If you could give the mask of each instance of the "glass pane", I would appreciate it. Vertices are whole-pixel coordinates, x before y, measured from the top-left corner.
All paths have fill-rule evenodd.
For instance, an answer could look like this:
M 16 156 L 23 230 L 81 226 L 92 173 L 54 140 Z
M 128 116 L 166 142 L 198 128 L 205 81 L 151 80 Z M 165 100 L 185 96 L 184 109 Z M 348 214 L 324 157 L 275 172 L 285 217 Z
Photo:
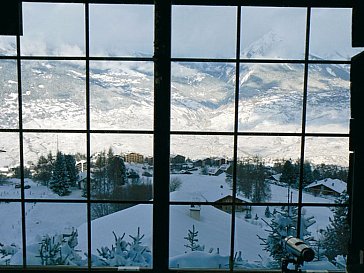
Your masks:
M 22 79 L 23 101 L 23 118 L 24 128 L 49 129 L 81 129 L 85 128 L 86 116 L 85 95 L 85 67 L 83 62 L 71 61 L 22 61 Z
M 326 64 L 309 65 L 309 79 L 307 101 L 306 132 L 331 133 L 349 133 L 350 107 L 350 75 L 349 66 Z
M 311 18 L 310 45 L 310 59 L 317 59 L 342 60 L 349 60 L 350 58 L 363 50 L 362 48 L 352 48 L 351 41 L 352 9 L 330 9 L 316 8 L 312 9 Z
M 241 37 L 241 58 L 245 58 L 254 59 L 258 58 L 281 59 L 304 59 L 306 26 L 306 9 L 302 8 L 282 8 L 260 7 L 244 7 L 242 10 Z
M 233 131 L 234 125 L 234 112 L 235 84 L 233 79 L 235 78 L 235 69 L 234 65 L 217 63 L 172 63 L 172 101 L 171 126 L 172 130 L 221 131 Z
M 12 60 L 0 60 L 0 85 L 1 83 L 0 92 L 0 98 L 1 102 L 0 108 L 1 112 L 0 121 L 0 128 L 4 128 L 11 129 L 18 128 L 19 117 L 18 100 L 18 91 L 17 70 L 16 61 Z
M 287 132 L 301 132 L 303 88 L 303 65 L 291 64 L 245 64 L 241 65 L 240 80 L 239 109 L 239 131 Z
M 21 193 L 20 184 L 20 156 L 19 141 L 19 137 L 18 133 L 6 133 L 2 132 L 0 135 L 0 199 L 15 198 L 20 198 Z M 27 170 L 29 170 L 31 166 L 27 166 Z
M 327 225 L 332 214 L 329 208 L 325 207 L 315 208 L 303 208 L 301 212 L 301 234 L 297 234 L 298 216 L 298 208 L 294 206 L 289 206 L 285 205 L 280 207 L 272 206 L 268 206 L 252 207 L 248 210 L 236 213 L 235 262 L 236 269 L 250 269 L 254 268 L 277 269 L 281 268 L 282 258 L 293 258 L 293 255 L 283 247 L 283 242 L 286 237 L 291 236 L 299 238 L 315 252 L 316 256 L 312 262 L 305 262 L 302 268 L 304 270 L 317 270 L 317 268 L 330 270 L 335 269 L 329 261 L 325 260 L 323 253 L 323 243 L 320 241 L 322 229 Z M 291 260 L 288 267 L 293 268 L 294 264 Z
M 235 57 L 236 38 L 236 7 L 215 7 L 193 6 L 172 6 L 172 57 L 189 57 L 212 58 L 231 58 Z
M 70 56 L 80 56 L 85 55 L 84 36 L 84 4 L 66 4 L 44 3 L 23 3 L 22 7 L 23 15 L 23 36 L 21 36 L 21 51 L 23 55 Z
M 42 198 L 55 199 L 59 198 L 66 199 L 85 199 L 84 185 L 87 175 L 86 169 L 80 169 L 78 163 L 86 160 L 86 135 L 78 134 L 24 133 L 24 159 L 27 164 L 31 166 L 31 179 L 27 180 L 29 188 L 25 192 L 25 198 Z
M 91 62 L 90 66 L 91 112 L 91 126 L 95 129 L 115 129 L 130 130 L 134 129 L 145 130 L 153 130 L 153 124 L 154 95 L 153 88 L 154 67 L 152 62 Z
M 222 269 L 229 269 L 229 264 L 231 233 L 231 215 L 222 210 L 210 205 L 196 206 L 198 205 L 181 205 L 179 206 L 170 206 L 170 226 L 169 255 L 169 267 L 174 269 L 179 268 L 199 268 Z
M 0 56 L 12 56 L 16 55 L 16 38 L 14 37 L 4 36 L 0 36 Z
M 128 135 L 106 134 L 91 134 L 91 199 L 121 200 L 146 201 L 153 199 L 152 191 L 153 185 L 153 135 Z
M 93 56 L 128 56 L 143 57 L 147 56 L 151 57 L 153 53 L 154 26 L 154 13 L 153 6 L 139 5 L 90 5 L 90 54 Z
M 92 217 L 91 228 L 92 233 L 91 252 L 93 256 L 92 263 L 92 267 L 126 267 L 145 268 L 152 268 L 152 242 L 153 236 L 152 225 L 153 205 L 145 204 L 136 204 L 138 205 L 129 204 L 123 209 L 114 213 L 107 209 L 120 204 L 98 203 L 91 204 Z M 80 242 L 80 246 L 82 250 L 87 250 L 87 241 Z M 86 223 L 81 228 L 81 230 L 86 230 Z M 105 213 L 98 214 L 103 210 Z M 105 215 L 100 217 L 99 215 Z
M 349 163 L 349 138 L 327 138 L 323 137 L 315 138 L 306 138 L 305 149 L 305 158 L 304 179 L 303 183 L 305 192 L 308 194 L 304 195 L 303 202 L 309 202 L 332 203 L 336 202 L 342 194 L 345 194 L 347 190 L 347 186 Z
M 0 219 L 6 219 L 6 221 L 2 221 L 0 228 L 0 266 L 13 265 L 22 265 L 23 261 L 22 252 L 21 248 L 22 248 L 21 212 L 21 208 L 20 203 L 10 202 L 0 202 Z
M 50 266 L 58 265 L 77 266 L 87 266 L 87 249 L 81 249 L 82 243 L 87 241 L 87 234 L 81 225 L 86 222 L 86 204 L 66 203 L 36 203 L 26 203 L 25 209 L 26 223 L 27 249 L 26 255 L 27 259 L 27 265 Z
M 237 177 L 237 189 L 240 194 L 249 200 L 256 202 L 297 202 L 298 198 L 299 159 L 300 155 L 300 137 L 255 137 L 241 136 L 238 140 L 238 154 Z
M 314 239 L 307 242 L 314 251 L 315 253 L 315 257 L 313 261 L 305 264 L 302 270 L 314 270 L 318 268 L 322 270 L 328 270 L 333 271 L 338 270 L 345 271 L 346 263 L 346 258 L 348 254 L 348 249 L 350 234 L 350 228 L 348 222 L 348 207 L 338 207 L 334 208 L 324 207 L 305 207 L 303 210 L 303 216 L 307 219 L 311 216 L 312 217 L 311 223 L 314 221 L 313 225 L 308 226 L 307 230 Z M 348 204 L 348 196 L 341 198 L 340 203 L 344 203 Z
M 228 178 L 232 172 L 230 165 L 233 155 L 233 136 L 189 136 L 171 135 L 171 153 L 170 166 L 171 170 L 170 193 L 170 199 L 174 201 L 216 202 L 221 199 L 231 197 L 232 193 L 231 182 Z

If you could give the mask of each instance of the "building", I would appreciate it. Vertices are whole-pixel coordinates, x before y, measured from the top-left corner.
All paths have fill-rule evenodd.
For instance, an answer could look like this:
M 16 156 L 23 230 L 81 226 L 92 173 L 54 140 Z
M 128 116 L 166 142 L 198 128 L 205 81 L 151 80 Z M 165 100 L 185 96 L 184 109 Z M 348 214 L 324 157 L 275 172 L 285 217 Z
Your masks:
M 312 183 L 305 187 L 305 190 L 311 192 L 316 195 L 324 195 L 339 196 L 347 190 L 347 183 L 341 180 L 337 179 L 336 179 L 327 178 L 322 180 L 316 181 Z
M 217 204 L 213 206 L 225 212 L 231 213 L 231 209 L 232 207 L 231 205 L 233 201 L 233 199 L 232 195 L 229 194 L 220 199 L 216 200 L 215 202 L 220 204 Z M 251 210 L 250 201 L 244 198 L 242 198 L 236 197 L 235 200 L 236 204 L 235 209 L 236 212 L 242 212 L 247 210 Z M 226 203 L 226 205 L 222 204 L 220 203 Z
M 125 154 L 124 157 L 125 161 L 129 163 L 144 163 L 144 156 L 138 153 L 136 153 L 132 152 L 132 153 Z

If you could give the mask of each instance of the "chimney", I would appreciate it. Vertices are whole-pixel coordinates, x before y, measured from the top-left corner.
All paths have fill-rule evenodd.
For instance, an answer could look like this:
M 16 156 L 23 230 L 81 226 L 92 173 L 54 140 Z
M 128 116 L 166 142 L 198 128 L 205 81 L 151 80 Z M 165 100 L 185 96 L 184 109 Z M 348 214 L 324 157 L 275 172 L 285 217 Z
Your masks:
M 200 216 L 201 206 L 199 205 L 193 205 L 193 203 L 190 207 L 190 217 L 192 217 L 194 219 L 199 221 L 200 220 Z

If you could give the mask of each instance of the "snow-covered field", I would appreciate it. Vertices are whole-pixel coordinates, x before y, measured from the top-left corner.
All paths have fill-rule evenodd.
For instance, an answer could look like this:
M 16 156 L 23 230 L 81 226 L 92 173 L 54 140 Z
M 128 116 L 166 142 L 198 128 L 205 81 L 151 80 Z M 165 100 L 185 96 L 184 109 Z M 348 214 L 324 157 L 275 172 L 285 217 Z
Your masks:
M 198 233 L 198 243 L 205 248 L 205 256 L 209 251 L 221 260 L 219 266 L 226 261 L 230 253 L 231 225 L 231 215 L 210 205 L 201 206 L 199 220 L 190 216 L 190 205 L 172 205 L 170 209 L 170 266 L 187 267 L 191 266 L 214 267 L 213 263 L 202 265 L 194 264 L 192 257 L 189 264 L 186 254 L 187 234 L 194 226 Z M 66 233 L 74 228 L 78 229 L 78 249 L 83 253 L 87 251 L 87 231 L 86 204 L 69 204 L 37 202 L 33 203 L 26 203 L 26 239 L 28 244 L 39 242 L 39 238 L 45 234 Z M 152 225 L 152 205 L 145 205 L 142 204 L 93 220 L 91 228 L 92 232 L 92 254 L 97 255 L 97 249 L 106 246 L 110 248 L 115 242 L 114 233 L 120 237 L 124 232 L 127 240 L 136 235 L 138 228 L 144 236 L 142 242 L 151 249 L 153 236 Z M 266 225 L 263 220 L 270 221 L 264 214 L 266 206 L 252 207 L 252 219 L 245 219 L 245 212 L 237 213 L 235 228 L 235 252 L 242 252 L 242 260 L 249 266 L 264 266 L 270 254 L 265 252 L 257 235 L 266 238 L 268 233 Z M 171 193 L 171 201 L 215 201 L 231 193 L 230 187 L 225 180 L 225 175 L 215 176 L 203 176 L 197 171 L 192 174 L 172 174 L 172 178 L 177 176 L 183 183 L 177 191 Z M 4 244 L 14 243 L 21 246 L 22 242 L 21 227 L 21 208 L 19 203 L 9 203 L 1 202 L 0 207 L 0 219 L 7 219 L 1 221 L 0 230 L 0 242 Z M 305 207 L 304 214 L 308 216 L 314 216 L 316 223 L 308 228 L 314 237 L 319 236 L 319 231 L 327 226 L 332 213 L 328 207 Z M 81 190 L 74 190 L 70 196 L 60 198 L 44 186 L 36 184 L 29 178 L 24 182 L 32 187 L 25 189 L 26 198 L 50 198 L 61 199 L 65 198 L 82 199 Z M 0 198 L 20 198 L 20 190 L 14 186 L 20 182 L 13 178 L 6 184 L 0 186 Z M 288 189 L 278 185 L 271 184 L 271 202 L 287 202 Z M 314 196 L 303 192 L 303 200 L 309 202 L 332 203 L 332 199 Z M 294 188 L 291 192 L 293 202 L 297 201 L 298 192 Z

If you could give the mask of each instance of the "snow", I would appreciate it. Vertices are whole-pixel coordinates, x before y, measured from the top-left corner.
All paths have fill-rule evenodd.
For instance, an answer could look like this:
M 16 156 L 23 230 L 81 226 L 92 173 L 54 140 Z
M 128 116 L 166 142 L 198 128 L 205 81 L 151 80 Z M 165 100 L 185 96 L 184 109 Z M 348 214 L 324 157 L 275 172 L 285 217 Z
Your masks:
M 340 194 L 347 190 L 347 183 L 341 180 L 337 179 L 326 178 L 326 179 L 316 181 L 306 186 L 305 188 L 308 189 L 319 186 L 321 185 L 331 189 L 332 190 Z
M 231 224 L 231 215 L 210 205 L 201 205 L 199 220 L 190 216 L 190 205 L 172 205 L 170 209 L 170 266 L 183 268 L 184 267 L 224 268 L 230 254 Z M 73 203 L 69 204 L 35 202 L 37 203 L 26 203 L 26 213 L 27 245 L 39 241 L 39 237 L 48 234 L 62 233 L 75 227 L 79 233 L 77 249 L 87 253 L 87 237 L 86 204 Z M 153 206 L 148 204 L 140 204 L 97 219 L 93 219 L 91 223 L 92 238 L 91 247 L 92 254 L 97 254 L 97 249 L 114 244 L 114 231 L 117 236 L 124 234 L 134 236 L 139 228 L 144 237 L 142 243 L 152 249 L 153 231 Z M 252 219 L 245 219 L 245 212 L 237 212 L 235 224 L 235 252 L 241 251 L 242 255 L 241 264 L 247 268 L 264 266 L 270 260 L 269 253 L 263 251 L 258 236 L 267 238 L 267 228 L 263 220 L 269 223 L 270 219 L 264 216 L 265 206 L 257 206 L 252 208 Z M 174 174 L 170 176 L 179 178 L 182 182 L 181 188 L 170 194 L 170 201 L 213 202 L 223 197 L 231 195 L 231 189 L 226 180 L 225 174 L 218 176 L 201 175 L 199 170 L 188 175 L 184 174 Z M 0 227 L 0 242 L 10 245 L 14 243 L 21 246 L 21 209 L 19 203 L 1 203 L 0 210 L 0 219 L 8 219 Z M 308 216 L 314 216 L 316 223 L 308 229 L 314 237 L 320 236 L 319 231 L 327 226 L 332 213 L 328 207 L 305 207 L 303 214 Z M 38 184 L 27 178 L 25 183 L 32 187 L 25 191 L 27 197 L 36 198 L 61 198 L 44 186 Z M 206 248 L 204 252 L 190 253 L 185 246 L 187 233 L 194 226 L 198 233 L 198 243 Z M 270 184 L 272 196 L 270 202 L 287 202 L 288 189 L 278 185 Z M 7 184 L 0 186 L 0 193 L 7 193 L 6 198 L 20 198 L 20 191 L 13 186 L 20 181 L 12 178 Z M 317 202 L 330 203 L 332 199 L 314 196 L 304 192 L 303 197 L 306 202 Z M 83 198 L 80 190 L 74 190 L 71 196 L 62 198 Z M 296 203 L 298 194 L 296 190 L 291 189 L 292 201 Z M 319 268 L 328 267 L 327 263 L 315 263 Z M 238 196 L 246 201 L 250 201 L 242 196 Z M 258 219 L 254 220 L 256 214 Z

